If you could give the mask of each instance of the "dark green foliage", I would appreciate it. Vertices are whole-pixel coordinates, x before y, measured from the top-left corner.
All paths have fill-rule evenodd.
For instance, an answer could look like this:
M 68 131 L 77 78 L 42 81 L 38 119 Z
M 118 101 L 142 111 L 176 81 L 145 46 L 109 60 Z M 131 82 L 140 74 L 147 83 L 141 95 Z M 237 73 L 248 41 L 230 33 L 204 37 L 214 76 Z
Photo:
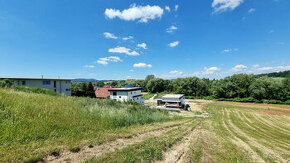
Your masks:
M 13 81 L 12 81 L 8 79 L 2 79 L 4 80 L 0 80 L 0 87 L 5 88 L 10 88 L 14 85 Z
M 203 96 L 207 96 L 209 95 L 210 81 L 207 79 L 200 79 L 196 77 L 192 77 L 188 78 L 180 78 L 172 82 L 171 86 L 173 87 L 173 91 L 177 93 L 184 94 L 187 96 L 196 96 L 194 97 Z
M 290 78 L 290 70 L 287 71 L 277 72 L 276 72 L 264 74 L 262 74 L 256 75 L 259 77 L 265 76 L 270 77 L 285 77 Z
M 255 103 L 263 102 L 263 100 L 267 100 L 267 103 L 283 104 L 287 104 L 286 101 L 290 99 L 290 78 L 281 78 L 261 77 L 257 77 L 253 75 L 243 74 L 237 74 L 218 80 L 200 79 L 196 77 L 183 78 L 179 78 L 175 81 L 171 81 L 157 78 L 157 79 L 150 80 L 147 84 L 147 89 L 150 93 L 167 92 L 177 93 L 184 94 L 187 98 L 191 98 L 214 99 L 231 101 L 242 102 L 257 102 Z
M 167 90 L 169 89 L 169 85 L 170 81 L 169 80 L 165 80 L 160 78 L 155 78 L 157 79 L 153 79 L 149 81 L 148 82 L 146 86 L 148 91 L 153 93 L 166 91 Z

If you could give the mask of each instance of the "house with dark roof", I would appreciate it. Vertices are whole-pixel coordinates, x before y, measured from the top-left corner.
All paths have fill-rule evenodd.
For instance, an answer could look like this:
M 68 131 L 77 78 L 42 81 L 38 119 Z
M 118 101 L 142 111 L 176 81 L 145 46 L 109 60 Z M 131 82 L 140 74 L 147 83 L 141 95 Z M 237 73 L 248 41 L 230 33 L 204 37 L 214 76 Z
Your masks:
M 144 99 L 143 99 L 141 91 L 143 89 L 140 87 L 132 87 L 128 88 L 112 88 L 108 90 L 110 93 L 110 99 L 113 100 L 124 102 L 130 101 L 134 101 L 143 105 L 144 105 Z

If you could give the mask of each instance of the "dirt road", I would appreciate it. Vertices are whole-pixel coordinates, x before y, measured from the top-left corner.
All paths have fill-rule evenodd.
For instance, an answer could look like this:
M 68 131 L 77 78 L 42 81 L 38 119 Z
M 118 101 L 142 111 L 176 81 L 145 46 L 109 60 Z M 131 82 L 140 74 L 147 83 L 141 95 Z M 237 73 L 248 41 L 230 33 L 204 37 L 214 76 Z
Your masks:
M 64 151 L 58 156 L 49 156 L 44 159 L 44 162 L 142 162 L 164 162 L 168 163 L 183 162 L 289 162 L 290 154 L 290 119 L 289 115 L 290 111 L 290 106 L 262 105 L 225 102 L 216 102 L 201 100 L 196 101 L 188 101 L 192 103 L 193 112 L 184 112 L 179 115 L 187 117 L 185 120 L 168 122 L 150 128 L 126 138 L 120 138 L 98 145 L 82 147 L 79 152 Z M 208 113 L 208 117 L 194 116 L 198 112 Z M 272 108 L 271 112 L 267 112 L 269 107 Z M 275 112 L 285 113 L 282 115 Z

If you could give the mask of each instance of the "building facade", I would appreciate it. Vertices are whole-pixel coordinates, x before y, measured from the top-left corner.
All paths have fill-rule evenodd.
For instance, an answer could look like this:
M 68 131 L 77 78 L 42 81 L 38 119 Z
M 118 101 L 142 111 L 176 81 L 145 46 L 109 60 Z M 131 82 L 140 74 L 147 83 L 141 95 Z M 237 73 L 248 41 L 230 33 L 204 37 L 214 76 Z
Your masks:
M 43 88 L 46 89 L 55 91 L 55 92 L 69 96 L 71 96 L 71 79 L 63 79 L 45 78 L 22 78 L 4 77 L 0 77 L 0 81 L 2 79 L 8 79 L 12 81 L 13 81 L 16 86 L 33 87 Z
M 157 98 L 157 106 L 161 106 L 177 108 L 184 108 L 185 106 L 185 98 L 183 94 L 168 94 Z
M 130 101 L 134 101 L 143 105 L 144 105 L 144 100 L 141 92 L 142 88 L 138 87 L 133 87 L 131 88 L 112 88 L 108 90 L 110 93 L 110 99 L 113 100 L 124 102 Z

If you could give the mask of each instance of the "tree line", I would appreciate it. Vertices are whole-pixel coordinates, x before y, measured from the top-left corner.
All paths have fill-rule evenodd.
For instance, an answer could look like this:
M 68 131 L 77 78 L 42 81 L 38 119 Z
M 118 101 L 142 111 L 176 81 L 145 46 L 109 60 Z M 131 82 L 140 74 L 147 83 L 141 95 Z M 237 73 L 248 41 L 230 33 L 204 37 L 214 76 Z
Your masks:
M 175 80 L 169 80 L 157 78 L 153 75 L 149 75 L 143 80 L 130 80 L 108 81 L 100 81 L 91 83 L 97 87 L 101 87 L 105 85 L 105 84 L 117 87 L 123 87 L 126 85 L 133 85 L 137 87 L 142 87 L 143 91 L 149 92 L 151 93 L 164 92 L 184 94 L 188 98 L 197 98 L 216 99 L 237 101 L 252 102 L 259 102 L 282 103 L 290 103 L 290 78 L 274 78 L 266 76 L 261 77 L 256 75 L 242 74 L 236 74 L 234 75 L 217 80 L 213 79 L 213 80 L 203 78 L 201 79 L 197 77 L 179 78 Z M 79 83 L 74 85 L 76 85 L 80 88 L 84 87 L 84 89 L 88 89 L 83 85 L 83 86 Z M 83 96 L 86 96 L 85 93 L 87 91 L 83 91 Z M 74 86 L 72 92 L 74 95 Z

